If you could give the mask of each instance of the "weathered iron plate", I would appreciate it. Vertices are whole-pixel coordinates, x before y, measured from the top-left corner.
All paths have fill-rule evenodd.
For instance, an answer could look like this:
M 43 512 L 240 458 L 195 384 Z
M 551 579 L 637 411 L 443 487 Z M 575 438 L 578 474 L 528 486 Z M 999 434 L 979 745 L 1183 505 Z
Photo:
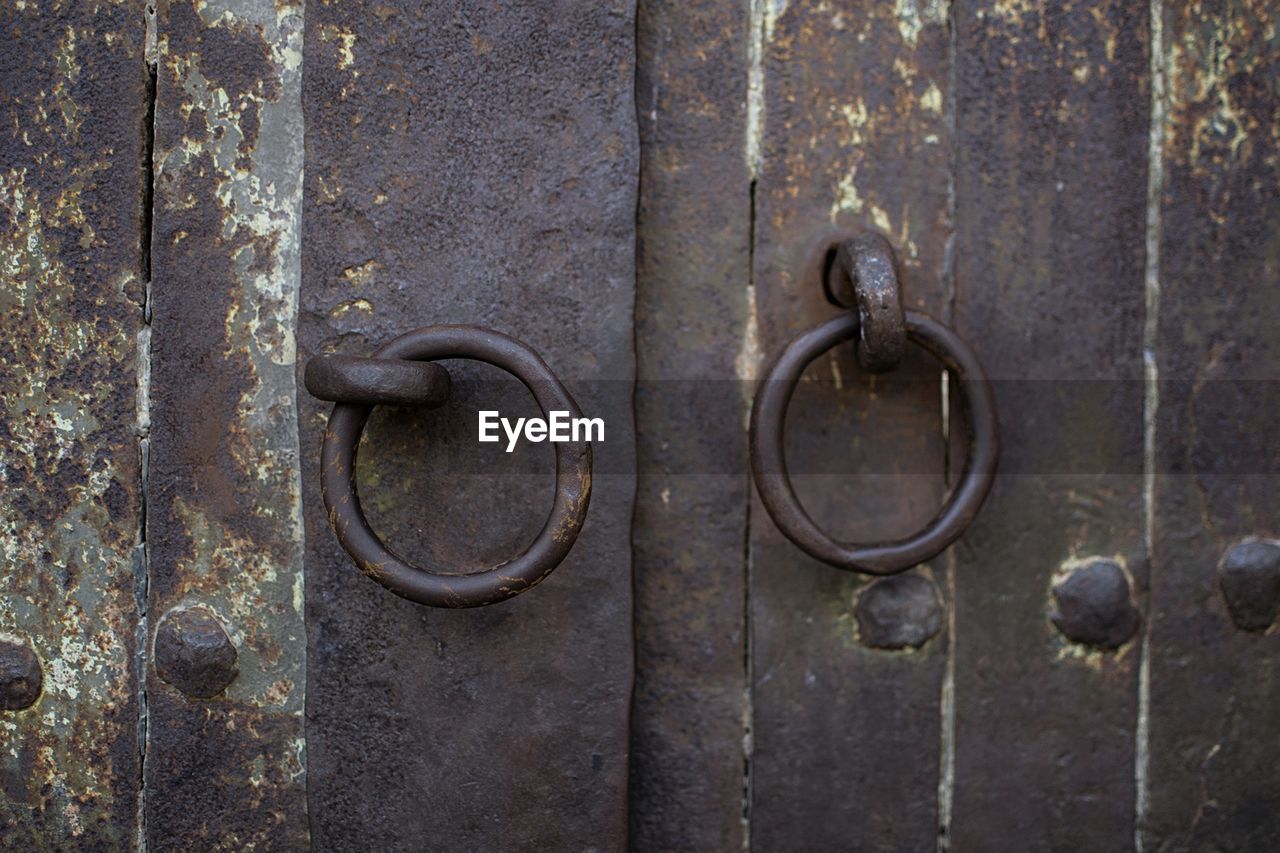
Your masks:
M 139 343 L 145 289 L 144 230 L 147 91 L 143 3 L 4 3 L 0 10 L 0 376 L 0 474 L 5 488 L 0 508 L 0 552 L 3 556 L 4 595 L 0 599 L 0 642 L 23 653 L 4 655 L 3 696 L 26 709 L 0 711 L 0 847 L 7 849 L 124 849 L 136 838 L 139 767 L 135 583 L 141 570 L 141 456 L 135 425 Z M 14 682 L 33 652 L 40 665 L 40 696 Z
M 950 226 L 948 190 L 948 44 L 945 7 L 940 4 L 754 4 L 758 101 L 749 121 L 747 156 L 757 159 L 753 269 L 759 357 L 776 355 L 796 334 L 835 314 L 823 297 L 823 260 L 833 238 L 877 229 L 895 246 L 906 306 L 941 313 L 947 304 L 946 249 Z M 883 849 L 926 849 L 936 841 L 942 680 L 948 642 L 939 610 L 945 561 L 917 571 L 926 581 L 907 596 L 920 594 L 924 624 L 909 626 L 920 650 L 874 649 L 870 618 L 859 636 L 858 603 L 875 585 L 807 557 L 780 534 L 757 499 L 752 505 L 750 538 L 752 746 L 749 769 L 751 844 L 760 850 L 845 849 L 863 843 Z M 946 464 L 937 365 L 915 348 L 895 372 L 872 377 L 860 370 L 850 346 L 836 349 L 809 369 L 787 418 L 786 451 L 798 495 L 816 522 L 840 538 L 867 541 L 905 536 L 930 518 L 941 502 Z M 864 615 L 883 610 L 872 601 Z
M 1132 634 L 1118 651 L 1102 651 L 1068 641 L 1052 624 L 1054 583 L 1100 559 L 1115 562 L 1134 590 L 1119 602 L 1142 595 L 1146 576 L 1142 504 L 1144 247 L 1148 116 L 1147 6 L 1105 1 L 1070 6 L 976 2 L 956 6 L 956 329 L 972 342 L 995 385 L 1002 439 L 1001 473 L 988 504 L 957 549 L 954 790 L 948 840 L 956 850 L 1128 849 L 1133 843 L 1136 702 L 1140 644 Z M 1131 607 L 1120 606 L 1115 618 L 1131 621 Z
M 1159 380 L 1155 432 L 1148 767 L 1142 828 L 1147 850 L 1267 850 L 1280 844 L 1280 637 L 1275 626 L 1237 627 L 1223 597 L 1222 566 L 1228 553 L 1252 539 L 1280 539 L 1280 405 L 1276 391 L 1280 377 L 1280 35 L 1280 10 L 1266 2 L 1166 3 L 1162 39 L 1167 88 L 1162 140 L 1156 355 Z M 1280 564 L 1263 560 L 1250 569 L 1260 577 L 1246 596 L 1257 608 L 1275 610 Z
M 647 2 L 639 8 L 637 89 L 641 152 L 636 321 L 637 355 L 638 490 L 633 535 L 636 608 L 636 680 L 632 719 L 631 842 L 634 850 L 739 850 L 743 845 L 745 698 L 745 534 L 748 499 L 744 422 L 750 385 L 737 380 L 736 365 L 747 326 L 750 235 L 750 178 L 743 153 L 747 76 L 747 18 L 744 5 L 702 0 L 695 2 Z
M 579 540 L 563 564 L 539 587 L 502 604 L 465 611 L 427 609 L 399 599 L 361 575 L 334 542 L 320 503 L 317 457 L 327 405 L 301 400 L 307 557 L 309 797 L 315 844 L 320 848 L 545 849 L 625 846 L 628 724 L 632 671 L 630 532 L 634 462 L 630 401 L 634 368 L 632 330 L 637 152 L 634 100 L 634 16 L 631 2 L 597 3 L 353 3 L 308 5 L 303 106 L 308 126 L 301 350 L 362 355 L 409 328 L 451 322 L 484 325 L 519 338 L 541 353 L 587 414 L 606 413 L 606 441 L 595 446 L 591 507 Z M 454 360 L 452 401 L 433 411 L 378 409 L 366 429 L 358 477 L 369 522 L 400 554 L 460 571 L 491 565 L 516 552 L 541 525 L 552 490 L 551 449 L 542 444 L 508 455 L 495 445 L 476 445 L 476 407 L 497 408 L 510 417 L 532 414 L 527 392 L 494 369 Z
M 307 845 L 303 731 L 304 645 L 301 530 L 294 371 L 301 189 L 301 2 L 163 2 L 158 3 L 152 316 L 152 433 L 147 522 L 150 563 L 148 614 L 157 664 L 187 660 L 188 674 L 153 667 L 147 681 L 146 830 L 151 849 L 205 847 L 294 849 Z M 230 662 L 216 632 L 219 624 L 237 652 Z M 188 650 L 171 648 L 183 636 Z

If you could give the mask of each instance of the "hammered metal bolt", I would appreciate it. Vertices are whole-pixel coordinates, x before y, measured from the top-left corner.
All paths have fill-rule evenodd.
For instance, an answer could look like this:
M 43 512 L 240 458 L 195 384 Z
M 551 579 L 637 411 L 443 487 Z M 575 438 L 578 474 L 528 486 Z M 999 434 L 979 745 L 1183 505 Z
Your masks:
M 942 608 L 933 584 L 919 574 L 900 574 L 877 579 L 865 587 L 858 599 L 855 611 L 861 641 L 870 647 L 895 650 L 909 647 L 918 648 L 939 632 L 942 621 Z
M 1280 546 L 1272 542 L 1257 540 L 1244 540 L 1227 549 L 1219 569 L 1219 584 L 1232 620 L 1241 630 L 1264 631 L 1275 621 L 1280 603 Z
M 154 650 L 156 671 L 163 680 L 192 698 L 211 698 L 221 693 L 238 675 L 237 650 L 221 624 L 211 611 L 201 607 L 170 611 L 161 621 L 156 633 Z
M 1095 560 L 1075 570 L 1052 589 L 1057 608 L 1050 616 L 1054 625 L 1073 642 L 1105 649 L 1118 648 L 1134 635 L 1140 622 L 1140 614 L 1131 601 L 1129 580 L 1119 565 L 1109 560 Z
M 39 660 L 35 654 L 26 644 L 5 640 L 0 642 L 0 709 L 8 711 L 20 710 L 30 707 L 40 696 L 42 689 L 42 670 Z

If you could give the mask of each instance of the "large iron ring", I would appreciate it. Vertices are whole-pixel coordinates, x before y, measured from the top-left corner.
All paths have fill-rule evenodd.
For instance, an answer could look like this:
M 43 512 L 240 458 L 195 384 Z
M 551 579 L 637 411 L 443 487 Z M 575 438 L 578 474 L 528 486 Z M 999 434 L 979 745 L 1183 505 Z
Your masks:
M 961 479 L 935 518 L 918 533 L 902 539 L 871 544 L 841 543 L 821 530 L 802 507 L 792 487 L 785 460 L 783 441 L 786 410 L 801 375 L 810 362 L 833 346 L 859 334 L 859 318 L 855 312 L 844 314 L 800 335 L 790 343 L 769 368 L 757 388 L 750 425 L 751 467 L 763 504 L 781 531 L 808 555 L 838 568 L 877 575 L 895 574 L 934 557 L 957 539 L 977 514 L 992 485 L 999 452 L 994 398 L 988 381 L 973 351 L 955 332 L 923 313 L 906 311 L 906 337 L 938 358 L 958 382 L 972 444 Z
M 570 552 L 586 517 L 591 489 L 592 450 L 587 441 L 556 442 L 556 487 L 553 509 L 541 532 L 521 555 L 480 573 L 466 574 L 421 568 L 392 553 L 370 527 L 361 509 L 355 478 L 357 446 L 373 405 L 347 402 L 335 405 L 325 433 L 321 456 L 323 497 L 331 526 L 343 548 L 363 572 L 397 595 L 424 605 L 455 608 L 488 605 L 511 598 L 544 580 Z M 396 338 L 374 352 L 374 358 L 422 361 L 457 358 L 482 361 L 512 373 L 530 390 L 543 412 L 568 411 L 570 419 L 582 417 L 576 403 L 545 362 L 533 349 L 516 339 L 485 328 L 463 325 L 441 325 L 417 329 Z

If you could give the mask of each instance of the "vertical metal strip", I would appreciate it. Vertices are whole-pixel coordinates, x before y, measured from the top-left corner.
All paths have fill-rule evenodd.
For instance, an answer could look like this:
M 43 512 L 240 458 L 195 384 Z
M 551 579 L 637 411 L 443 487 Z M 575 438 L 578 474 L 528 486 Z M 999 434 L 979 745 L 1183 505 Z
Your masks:
M 1163 190 L 1159 197 L 1159 309 L 1153 342 L 1159 362 L 1159 403 L 1154 425 L 1152 508 L 1152 591 L 1150 612 L 1147 792 L 1142 830 L 1145 849 L 1267 849 L 1280 837 L 1280 777 L 1275 770 L 1280 757 L 1280 636 L 1275 625 L 1280 603 L 1280 419 L 1277 390 L 1280 379 L 1280 119 L 1280 11 L 1274 3 L 1235 0 L 1213 4 L 1171 0 L 1163 4 L 1166 89 L 1162 142 Z
M 635 458 L 633 429 L 636 181 L 635 24 L 633 0 L 539 3 L 384 0 L 308 6 L 304 102 L 309 134 L 300 350 L 360 354 L 414 327 L 451 322 L 485 325 L 520 338 L 540 353 L 588 415 L 605 419 L 605 441 L 595 444 L 590 509 L 579 538 L 564 563 L 537 588 L 501 604 L 462 611 L 425 608 L 396 597 L 362 575 L 333 539 L 319 495 L 318 448 L 329 407 L 309 397 L 301 400 L 307 540 L 309 798 L 317 847 L 568 850 L 587 844 L 611 851 L 626 847 L 629 720 L 633 670 L 631 535 Z M 453 572 L 493 567 L 525 547 L 543 523 L 553 483 L 551 446 L 523 443 L 513 454 L 477 441 L 477 407 L 515 417 L 537 413 L 527 391 L 510 376 L 475 362 L 451 361 L 454 391 L 447 405 L 430 411 L 377 407 L 367 427 L 356 473 L 369 522 L 406 558 Z
M 637 91 L 641 152 L 636 319 L 637 354 L 638 492 L 632 535 L 635 562 L 637 668 L 631 743 L 631 838 L 633 850 L 738 850 L 746 842 L 742 808 L 744 717 L 747 713 L 744 670 L 746 509 L 749 495 L 744 424 L 752 383 L 737 381 L 735 365 L 748 314 L 750 179 L 742 150 L 745 127 L 747 19 L 740 4 L 703 0 L 696 2 L 645 2 L 639 6 Z
M 949 238 L 949 48 L 946 3 L 804 3 L 765 0 L 751 4 L 760 21 L 754 122 L 759 140 L 751 148 L 756 174 L 753 269 L 761 355 L 772 358 L 799 332 L 835 315 L 822 296 L 823 251 L 835 237 L 876 230 L 893 244 L 907 306 L 940 314 L 946 303 L 946 254 Z M 780 534 L 758 501 L 751 506 L 750 591 L 753 709 L 751 773 L 751 838 L 757 849 L 843 849 L 867 842 L 887 848 L 926 849 L 935 845 L 939 788 L 941 697 L 947 645 L 940 559 L 901 578 L 873 581 L 810 560 Z M 844 540 L 882 540 L 917 529 L 943 500 L 946 448 L 941 429 L 937 363 L 915 349 L 897 370 L 874 378 L 860 371 L 851 346 L 837 348 L 812 364 L 789 412 L 786 431 L 788 459 L 801 501 L 823 527 Z M 913 640 L 894 649 L 871 647 L 884 639 L 860 632 L 859 607 Z M 902 588 L 911 616 L 882 609 Z
M 1149 104 L 1147 8 L 1137 3 L 1015 4 L 982 1 L 957 4 L 956 329 L 972 341 L 995 385 L 1001 423 L 1001 471 L 990 499 L 956 551 L 955 776 L 950 836 L 954 850 L 988 848 L 994 839 L 1019 839 L 1019 844 L 1066 849 L 1124 849 L 1133 844 L 1135 734 L 1140 650 L 1136 604 L 1144 593 L 1148 561 L 1142 531 L 1144 241 Z
M 149 845 L 157 849 L 203 846 L 294 848 L 307 843 L 303 709 L 305 658 L 300 497 L 295 399 L 295 329 L 300 271 L 300 224 L 303 154 L 301 98 L 303 3 L 260 0 L 158 3 L 152 318 L 152 419 L 148 531 L 151 565 L 148 612 L 153 646 L 147 693 L 146 824 Z
M 132 843 L 139 783 L 135 633 L 139 612 L 135 591 L 141 531 L 141 472 L 135 414 L 137 338 L 143 322 L 146 75 L 142 2 L 116 4 L 5 3 L 0 10 L 0 37 L 5 55 L 0 80 L 0 306 L 0 457 L 0 565 L 4 594 L 0 599 L 0 846 L 9 849 L 117 849 Z

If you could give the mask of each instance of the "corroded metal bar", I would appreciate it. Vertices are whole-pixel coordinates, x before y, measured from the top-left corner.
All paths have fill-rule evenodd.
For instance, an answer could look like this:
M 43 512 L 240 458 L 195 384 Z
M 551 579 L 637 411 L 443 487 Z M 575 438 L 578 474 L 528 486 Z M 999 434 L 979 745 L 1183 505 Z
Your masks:
M 1021 846 L 1069 849 L 1131 849 L 1134 837 L 1138 657 L 1130 600 L 1145 584 L 1146 557 L 1142 529 L 1144 218 L 1148 119 L 1147 4 L 1105 2 L 1038 6 L 983 1 L 956 5 L 956 330 L 972 342 L 996 388 L 1005 453 L 990 500 L 956 555 L 955 768 L 950 840 L 955 850 L 989 848 L 995 839 L 1016 839 Z M 1107 616 L 1111 631 L 1082 631 L 1076 610 L 1082 595 Z M 1084 473 L 1063 473 L 1063 459 L 1103 459 L 1103 466 Z M 1082 407 L 1075 389 L 1083 380 L 1109 391 Z M 1106 651 L 1113 630 L 1122 648 Z
M 0 600 L 0 847 L 13 850 L 126 849 L 136 838 L 139 772 L 136 583 L 141 580 L 142 469 L 135 404 L 146 284 L 145 243 L 147 72 L 144 60 L 144 2 L 113 4 L 0 3 L 0 94 L 0 438 L 0 568 L 4 592 Z
M 309 839 L 304 782 L 303 700 L 305 648 L 294 341 L 299 270 L 299 225 L 302 182 L 301 46 L 302 0 L 219 2 L 164 0 L 158 4 L 153 253 L 152 446 L 148 519 L 151 572 L 147 607 L 154 626 L 155 666 L 147 679 L 146 826 L 150 849 L 212 848 L 298 849 Z
M 1280 403 L 1277 399 L 1280 359 L 1280 121 L 1280 6 L 1265 2 L 1196 3 L 1167 0 L 1164 9 L 1160 62 L 1167 87 L 1157 155 L 1164 185 L 1153 201 L 1159 205 L 1152 347 L 1158 380 L 1153 446 L 1149 731 L 1143 833 L 1147 850 L 1264 849 L 1280 838 L 1280 679 L 1280 646 L 1274 625 L 1280 576 Z
M 950 232 L 948 112 L 951 106 L 947 6 L 942 3 L 889 4 L 862 0 L 842 3 L 757 3 L 762 113 L 753 121 L 759 135 L 753 254 L 760 348 L 767 357 L 779 353 L 793 337 L 835 314 L 821 292 L 827 252 L 835 238 L 877 230 L 898 247 L 900 282 L 910 308 L 929 311 L 945 320 L 947 244 Z M 934 615 L 904 633 L 923 647 L 910 653 L 870 647 L 882 632 L 859 633 L 854 601 L 871 596 L 857 612 L 872 613 L 886 589 L 819 565 L 781 536 L 758 500 L 751 508 L 751 609 L 754 704 L 749 815 L 752 846 L 760 850 L 841 849 L 870 832 L 884 849 L 933 849 L 937 837 L 942 681 L 949 640 L 938 617 L 943 560 L 916 570 L 923 605 L 916 612 Z M 797 476 L 795 489 L 814 521 L 843 540 L 868 541 L 900 537 L 925 524 L 944 497 L 947 448 L 942 438 L 938 363 L 913 346 L 889 382 L 869 377 L 855 363 L 853 347 L 841 347 L 813 366 L 793 401 L 785 439 L 793 471 L 829 471 L 836 459 L 843 477 Z
M 636 320 L 638 479 L 632 540 L 635 563 L 636 677 L 631 726 L 631 844 L 633 850 L 741 850 L 747 828 L 742 811 L 748 701 L 744 666 L 746 558 L 744 552 L 749 494 L 744 425 L 748 398 L 738 372 L 752 368 L 754 337 L 748 335 L 751 213 L 749 169 L 743 150 L 748 94 L 748 21 L 745 4 L 708 0 L 648 0 L 639 4 L 637 92 L 641 151 Z M 673 404 L 673 387 L 694 389 L 686 404 Z M 716 474 L 703 474 L 709 455 L 724 461 Z
M 554 4 L 384 1 L 307 4 L 305 103 L 308 150 L 300 349 L 308 353 L 362 353 L 417 323 L 485 325 L 524 340 L 552 366 L 587 413 L 608 412 L 608 439 L 593 452 L 596 471 L 631 472 L 635 210 L 634 4 L 629 0 Z M 393 596 L 355 572 L 328 530 L 315 457 L 304 454 L 307 536 L 309 794 L 317 848 L 570 849 L 589 843 L 611 851 L 625 846 L 628 720 L 632 667 L 630 522 L 635 480 L 626 472 L 593 477 L 590 514 L 572 553 L 538 589 L 497 606 L 457 612 L 431 611 Z M 554 488 L 553 449 L 541 444 L 524 453 L 486 453 L 476 443 L 476 407 L 528 415 L 535 405 L 520 382 L 478 382 L 496 375 L 488 365 L 458 360 L 447 365 L 461 393 L 440 409 L 380 409 L 369 419 L 357 473 L 371 524 L 403 553 L 447 567 L 493 566 L 537 536 Z M 318 447 L 329 406 L 301 400 L 303 447 Z

